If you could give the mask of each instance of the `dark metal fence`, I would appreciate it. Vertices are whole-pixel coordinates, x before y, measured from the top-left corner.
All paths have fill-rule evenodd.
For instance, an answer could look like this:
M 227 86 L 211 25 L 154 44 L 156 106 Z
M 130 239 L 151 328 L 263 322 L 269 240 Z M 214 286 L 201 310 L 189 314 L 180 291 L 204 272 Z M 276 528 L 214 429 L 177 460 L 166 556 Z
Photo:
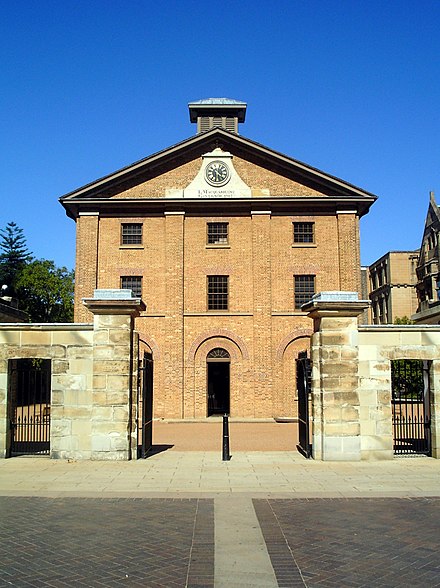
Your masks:
M 299 353 L 296 362 L 296 374 L 298 401 L 298 431 L 299 437 L 298 450 L 307 458 L 311 458 L 311 450 L 309 424 L 309 395 L 311 388 L 311 367 L 310 360 L 307 356 L 307 350 Z
M 152 354 L 145 353 L 139 368 L 138 399 L 138 430 L 140 434 L 138 449 L 138 457 L 145 459 L 152 447 L 153 425 L 153 361 Z
M 50 406 L 51 384 L 51 360 L 36 358 L 32 359 L 9 359 L 8 369 L 9 413 L 11 441 L 9 451 L 9 456 L 32 454 L 49 454 L 50 446 Z
M 430 413 L 429 384 L 429 361 L 402 359 L 391 361 L 392 391 L 393 444 L 394 454 L 422 454 L 429 455 L 431 450 Z

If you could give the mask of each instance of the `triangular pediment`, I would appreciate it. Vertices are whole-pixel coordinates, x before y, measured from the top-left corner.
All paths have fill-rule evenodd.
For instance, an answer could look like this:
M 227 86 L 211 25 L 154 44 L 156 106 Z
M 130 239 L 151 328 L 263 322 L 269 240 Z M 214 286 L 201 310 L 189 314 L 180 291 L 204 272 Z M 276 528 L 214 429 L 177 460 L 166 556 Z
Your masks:
M 166 198 L 174 189 L 177 194 L 187 188 L 200 172 L 203 156 L 217 149 L 230 153 L 234 168 L 238 178 L 248 187 L 252 196 L 260 198 L 327 197 L 347 198 L 352 200 L 368 202 L 367 210 L 376 197 L 370 193 L 338 178 L 266 147 L 242 136 L 219 128 L 216 128 L 185 140 L 177 144 L 134 163 L 63 196 L 60 200 L 69 212 L 69 204 L 101 200 Z

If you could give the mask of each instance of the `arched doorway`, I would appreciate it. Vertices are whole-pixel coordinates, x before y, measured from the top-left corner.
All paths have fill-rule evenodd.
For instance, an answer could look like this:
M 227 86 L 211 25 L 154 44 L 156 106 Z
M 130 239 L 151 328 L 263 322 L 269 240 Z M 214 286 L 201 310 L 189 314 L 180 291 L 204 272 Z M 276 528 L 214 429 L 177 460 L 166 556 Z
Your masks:
M 230 408 L 230 354 L 224 348 L 214 348 L 207 354 L 207 385 L 208 407 L 208 417 L 217 414 L 229 414 Z

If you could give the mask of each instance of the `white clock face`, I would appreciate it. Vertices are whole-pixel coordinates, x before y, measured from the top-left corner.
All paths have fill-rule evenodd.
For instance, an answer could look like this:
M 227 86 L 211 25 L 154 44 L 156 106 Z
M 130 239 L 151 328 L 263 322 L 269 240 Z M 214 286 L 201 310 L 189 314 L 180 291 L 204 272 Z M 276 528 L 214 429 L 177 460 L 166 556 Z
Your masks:
M 228 166 L 223 161 L 215 160 L 208 164 L 205 171 L 205 175 L 206 179 L 211 185 L 216 186 L 223 186 L 229 181 L 230 177 L 230 171 Z

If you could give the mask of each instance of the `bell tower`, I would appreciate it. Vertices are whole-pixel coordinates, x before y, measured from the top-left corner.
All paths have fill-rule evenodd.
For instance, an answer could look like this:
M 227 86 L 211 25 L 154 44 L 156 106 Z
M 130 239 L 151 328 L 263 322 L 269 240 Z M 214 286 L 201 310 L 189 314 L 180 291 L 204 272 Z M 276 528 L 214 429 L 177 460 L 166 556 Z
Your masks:
M 190 121 L 197 124 L 197 133 L 202 133 L 215 128 L 221 128 L 238 134 L 238 124 L 244 122 L 246 113 L 247 103 L 227 98 L 209 98 L 189 103 L 188 105 L 190 117 Z

